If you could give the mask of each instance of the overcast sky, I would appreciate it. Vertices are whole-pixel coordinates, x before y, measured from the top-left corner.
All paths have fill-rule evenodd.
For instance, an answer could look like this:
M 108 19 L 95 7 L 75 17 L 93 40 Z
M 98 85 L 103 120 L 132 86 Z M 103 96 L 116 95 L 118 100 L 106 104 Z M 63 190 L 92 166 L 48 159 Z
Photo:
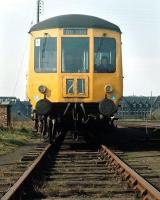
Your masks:
M 121 28 L 122 34 L 123 70 L 124 72 L 124 95 L 151 95 L 151 90 L 153 95 L 160 95 L 160 17 L 160 0 L 44 0 L 44 14 L 40 16 L 42 20 L 55 16 L 63 14 L 85 14 L 103 18 L 111 22 L 116 24 Z M 36 4 L 37 0 L 0 0 L 0 96 L 14 96 L 22 98 L 20 99 L 25 99 L 26 76 L 27 66 L 27 52 L 28 32 L 30 28 L 36 21 Z

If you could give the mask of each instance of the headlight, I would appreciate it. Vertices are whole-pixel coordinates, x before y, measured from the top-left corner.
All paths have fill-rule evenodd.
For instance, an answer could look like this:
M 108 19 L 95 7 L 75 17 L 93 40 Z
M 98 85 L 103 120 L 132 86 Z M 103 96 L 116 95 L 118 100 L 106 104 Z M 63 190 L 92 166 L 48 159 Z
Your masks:
M 46 94 L 47 90 L 47 87 L 42 85 L 41 84 L 38 88 L 39 92 L 43 94 Z
M 105 85 L 104 89 L 105 93 L 109 93 L 113 91 L 113 90 L 112 86 L 108 84 L 109 85 Z

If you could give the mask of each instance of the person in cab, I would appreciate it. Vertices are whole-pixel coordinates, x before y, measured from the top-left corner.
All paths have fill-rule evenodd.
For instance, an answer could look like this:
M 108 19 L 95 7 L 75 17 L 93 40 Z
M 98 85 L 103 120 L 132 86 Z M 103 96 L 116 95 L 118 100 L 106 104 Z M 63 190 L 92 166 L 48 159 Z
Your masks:
M 110 73 L 113 72 L 114 68 L 113 70 L 113 65 L 109 63 L 108 58 L 105 56 L 103 56 L 101 60 L 101 63 L 98 67 L 98 72 L 106 73 Z

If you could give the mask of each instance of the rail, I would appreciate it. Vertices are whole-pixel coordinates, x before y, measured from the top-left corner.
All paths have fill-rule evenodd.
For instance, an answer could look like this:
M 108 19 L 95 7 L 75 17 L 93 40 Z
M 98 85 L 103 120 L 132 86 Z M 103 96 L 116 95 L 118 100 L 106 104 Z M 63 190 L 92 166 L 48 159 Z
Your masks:
M 120 121 L 119 120 L 118 125 L 131 128 L 143 128 L 154 129 L 159 130 L 160 128 L 160 122 L 159 120 L 155 121 L 151 121 L 150 119 L 150 121 L 146 120 L 141 121 L 135 120 L 130 120 L 132 121 L 126 120 L 122 121 Z
M 2 200 L 7 200 L 12 199 L 12 200 L 16 199 L 14 200 L 20 199 L 17 197 L 19 197 L 21 192 L 20 192 L 25 183 L 28 179 L 28 177 L 32 175 L 33 171 L 35 170 L 43 159 L 48 151 L 50 150 L 52 145 L 50 144 L 48 144 L 36 159 L 32 164 L 24 173 L 17 181 L 8 191 L 1 199 Z
M 105 146 L 103 145 L 102 144 L 100 152 L 102 156 L 108 160 L 110 166 L 114 169 L 116 173 L 122 176 L 124 180 L 126 180 L 128 183 L 135 191 L 140 192 L 141 196 L 142 196 L 143 200 L 160 200 L 160 192 L 155 188 L 148 182 L 132 169 L 119 158 L 110 150 Z

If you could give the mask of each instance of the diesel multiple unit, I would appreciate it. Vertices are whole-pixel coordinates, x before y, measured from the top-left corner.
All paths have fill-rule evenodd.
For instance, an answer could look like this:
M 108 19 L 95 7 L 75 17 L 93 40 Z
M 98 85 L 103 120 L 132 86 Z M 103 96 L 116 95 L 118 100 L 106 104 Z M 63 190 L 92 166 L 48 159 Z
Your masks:
M 30 37 L 29 64 L 27 80 L 27 95 L 33 107 L 33 117 L 35 121 L 35 128 L 39 130 L 43 135 L 48 135 L 51 141 L 54 134 L 62 128 L 71 127 L 75 130 L 83 124 L 93 124 L 93 128 L 95 124 L 102 124 L 107 127 L 111 124 L 114 114 L 117 110 L 118 104 L 122 97 L 123 87 L 122 78 L 121 33 L 119 27 L 107 21 L 96 17 L 83 15 L 64 15 L 51 18 L 34 25 L 29 31 Z

